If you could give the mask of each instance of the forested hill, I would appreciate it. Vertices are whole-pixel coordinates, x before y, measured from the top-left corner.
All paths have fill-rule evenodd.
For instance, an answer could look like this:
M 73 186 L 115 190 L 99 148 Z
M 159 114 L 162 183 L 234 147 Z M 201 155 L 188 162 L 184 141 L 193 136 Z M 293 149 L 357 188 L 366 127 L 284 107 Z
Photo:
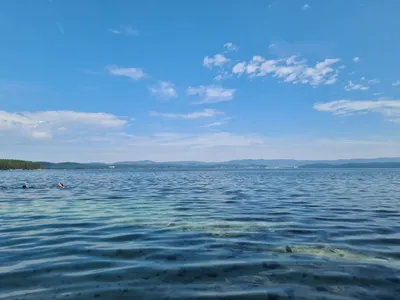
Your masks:
M 0 170 L 12 170 L 19 169 L 28 170 L 43 169 L 42 165 L 38 162 L 20 160 L 10 159 L 0 159 Z
M 250 160 L 223 162 L 217 163 L 195 162 L 150 162 L 146 161 L 132 162 L 117 162 L 113 164 L 101 163 L 88 163 L 66 162 L 57 163 L 45 162 L 38 162 L 10 159 L 0 159 L 0 170 L 6 170 L 21 169 L 25 170 L 48 169 L 135 169 L 180 169 L 189 168 L 208 169 L 247 168 L 260 168 L 258 169 L 273 168 L 316 168 L 400 168 L 400 163 L 399 159 L 393 159 L 393 161 L 384 161 L 382 158 L 381 161 L 353 162 L 342 163 L 340 164 L 336 161 L 327 162 L 323 161 L 316 161 L 313 163 L 301 163 L 301 161 L 293 161 L 291 166 L 287 161 L 271 161 L 269 165 L 264 161 L 258 161 Z

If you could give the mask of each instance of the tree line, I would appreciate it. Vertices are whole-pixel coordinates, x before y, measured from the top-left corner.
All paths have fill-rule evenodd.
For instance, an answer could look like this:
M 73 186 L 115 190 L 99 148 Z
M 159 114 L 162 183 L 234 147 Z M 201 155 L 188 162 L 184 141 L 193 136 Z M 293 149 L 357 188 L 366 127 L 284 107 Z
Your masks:
M 12 170 L 19 169 L 28 170 L 43 169 L 42 165 L 38 162 L 20 160 L 12 159 L 0 159 L 0 170 Z

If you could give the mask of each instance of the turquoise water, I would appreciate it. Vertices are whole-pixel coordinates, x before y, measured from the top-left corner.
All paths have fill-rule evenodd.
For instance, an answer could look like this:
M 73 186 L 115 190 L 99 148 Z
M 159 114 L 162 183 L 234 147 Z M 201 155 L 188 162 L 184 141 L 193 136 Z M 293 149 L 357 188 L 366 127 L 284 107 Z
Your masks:
M 332 170 L 198 171 L 128 171 L 107 170 L 99 171 L 0 171 L 0 299 L 269 299 L 364 299 L 400 299 L 400 170 Z M 57 182 L 63 182 L 67 188 L 61 190 L 56 188 Z M 23 182 L 34 187 L 30 189 L 21 189 Z

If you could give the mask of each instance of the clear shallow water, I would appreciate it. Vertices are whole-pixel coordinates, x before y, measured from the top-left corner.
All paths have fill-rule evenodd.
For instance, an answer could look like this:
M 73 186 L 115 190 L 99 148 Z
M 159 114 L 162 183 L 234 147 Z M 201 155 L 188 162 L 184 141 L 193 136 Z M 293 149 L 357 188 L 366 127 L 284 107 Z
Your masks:
M 400 299 L 400 171 L 390 170 L 197 171 L 108 171 L 0 171 L 0 299 L 269 299 L 364 299 Z M 55 187 L 60 180 L 67 187 L 61 191 Z M 35 186 L 31 189 L 20 189 L 23 183 Z

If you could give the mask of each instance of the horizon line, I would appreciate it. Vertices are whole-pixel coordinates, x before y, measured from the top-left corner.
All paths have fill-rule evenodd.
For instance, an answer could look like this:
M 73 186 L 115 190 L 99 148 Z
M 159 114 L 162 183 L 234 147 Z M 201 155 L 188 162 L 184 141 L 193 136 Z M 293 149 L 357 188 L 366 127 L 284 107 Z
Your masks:
M 156 163 L 210 163 L 208 164 L 224 163 L 236 161 L 282 161 L 294 161 L 298 162 L 309 161 L 331 161 L 354 160 L 370 160 L 393 159 L 400 159 L 400 156 L 396 157 L 364 157 L 346 158 L 324 159 L 305 159 L 283 158 L 249 158 L 235 159 L 216 161 L 189 160 L 180 160 L 162 161 L 158 161 L 146 159 L 138 160 L 126 160 L 110 162 L 94 161 L 58 161 L 36 160 L 30 160 L 18 158 L 0 158 L 0 160 L 20 160 L 36 162 L 59 163 L 71 163 L 90 164 L 97 163 L 106 164 L 129 163 L 147 162 Z

